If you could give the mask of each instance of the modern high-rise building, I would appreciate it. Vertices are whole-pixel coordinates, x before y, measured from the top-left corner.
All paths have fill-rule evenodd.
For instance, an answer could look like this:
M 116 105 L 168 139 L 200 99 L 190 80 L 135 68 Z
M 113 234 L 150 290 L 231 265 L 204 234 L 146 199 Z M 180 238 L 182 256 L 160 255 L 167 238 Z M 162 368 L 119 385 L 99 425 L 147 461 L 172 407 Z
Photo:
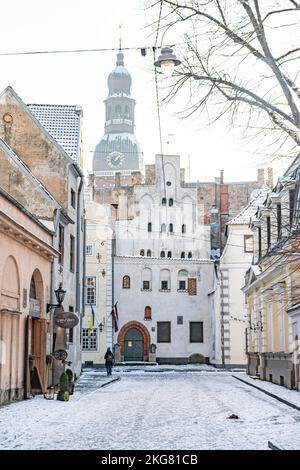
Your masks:
M 124 55 L 120 49 L 117 55 L 117 60 L 115 69 L 109 74 L 108 81 L 109 94 L 105 102 L 105 132 L 95 149 L 93 157 L 93 171 L 97 186 L 113 186 L 115 181 L 115 172 L 121 173 L 121 181 L 124 185 L 131 183 L 131 176 L 132 172 L 142 170 L 142 155 L 134 132 L 135 122 L 134 112 L 135 102 L 131 95 L 131 86 L 132 80 L 129 72 L 124 66 Z

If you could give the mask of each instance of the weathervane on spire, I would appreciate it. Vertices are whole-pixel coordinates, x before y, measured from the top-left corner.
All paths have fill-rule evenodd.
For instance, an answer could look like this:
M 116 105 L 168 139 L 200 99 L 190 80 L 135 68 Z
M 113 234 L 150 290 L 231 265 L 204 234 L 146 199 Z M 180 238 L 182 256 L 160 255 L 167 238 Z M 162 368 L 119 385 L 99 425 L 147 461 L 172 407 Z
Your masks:
M 123 23 L 120 23 L 119 26 L 120 33 L 119 34 L 119 50 L 121 53 L 122 47 L 122 29 Z

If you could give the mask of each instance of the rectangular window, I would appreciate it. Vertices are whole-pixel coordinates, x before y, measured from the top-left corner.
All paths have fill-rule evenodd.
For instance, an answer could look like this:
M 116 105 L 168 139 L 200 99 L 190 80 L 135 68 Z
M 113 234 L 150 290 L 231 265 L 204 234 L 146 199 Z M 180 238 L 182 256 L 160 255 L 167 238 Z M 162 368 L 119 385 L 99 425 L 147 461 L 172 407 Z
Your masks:
M 75 271 L 75 237 L 71 235 L 70 236 L 70 271 L 73 272 Z
M 97 329 L 83 328 L 82 333 L 82 350 L 85 351 L 97 351 L 98 347 L 98 331 Z
M 197 295 L 197 279 L 195 278 L 189 278 L 188 281 L 188 294 L 191 295 Z
M 171 322 L 157 322 L 157 342 L 160 343 L 170 343 L 171 341 Z
M 295 189 L 291 189 L 289 192 L 289 217 L 290 227 L 292 227 L 293 221 L 294 204 L 295 202 Z
M 150 290 L 150 281 L 143 281 L 143 290 Z
M 59 263 L 62 264 L 63 264 L 64 254 L 64 228 L 60 223 L 59 225 L 59 238 L 58 242 L 59 242 L 58 246 L 58 250 L 60 254 L 59 255 Z
M 74 330 L 75 329 L 72 328 L 68 329 L 68 341 L 69 343 L 73 343 L 74 334 Z M 74 312 L 74 310 L 73 306 L 69 306 L 69 312 Z
M 258 254 L 259 260 L 262 256 L 262 238 L 261 227 L 259 227 L 258 230 Z
M 253 235 L 244 235 L 244 252 L 247 253 L 253 253 Z
M 168 281 L 161 281 L 161 290 L 168 290 Z
M 278 240 L 280 240 L 282 235 L 282 217 L 281 204 L 277 204 L 277 236 Z
M 193 343 L 203 343 L 203 322 L 190 322 L 190 342 Z
M 183 316 L 177 316 L 177 323 L 178 325 L 182 325 L 183 323 Z
M 186 290 L 186 281 L 182 280 L 180 280 L 179 283 L 179 290 Z
M 271 219 L 269 215 L 266 219 L 267 221 L 267 251 L 269 251 L 271 247 Z
M 71 343 L 73 343 L 74 334 L 74 330 L 75 329 L 71 328 L 69 330 L 68 342 Z
M 71 191 L 71 206 L 74 208 L 76 208 L 76 194 L 74 190 L 72 188 Z
M 86 304 L 89 304 L 96 305 L 96 277 L 87 276 L 89 277 L 86 278 Z
M 92 250 L 93 246 L 91 245 L 86 245 L 86 255 L 88 256 L 92 256 L 93 248 Z

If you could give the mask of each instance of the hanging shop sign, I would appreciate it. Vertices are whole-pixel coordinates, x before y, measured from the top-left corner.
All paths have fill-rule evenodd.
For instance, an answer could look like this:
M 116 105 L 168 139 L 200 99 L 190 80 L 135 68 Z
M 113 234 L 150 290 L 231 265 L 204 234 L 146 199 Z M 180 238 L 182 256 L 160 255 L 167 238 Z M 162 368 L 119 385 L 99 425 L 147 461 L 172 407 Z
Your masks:
M 58 360 L 65 360 L 68 356 L 68 355 L 67 351 L 66 351 L 62 349 L 58 349 L 60 350 L 56 350 L 53 355 L 54 355 L 55 359 Z
M 64 312 L 56 315 L 54 318 L 55 325 L 60 327 L 62 328 L 69 329 L 74 327 L 79 323 L 79 319 L 78 318 L 74 313 L 70 312 Z

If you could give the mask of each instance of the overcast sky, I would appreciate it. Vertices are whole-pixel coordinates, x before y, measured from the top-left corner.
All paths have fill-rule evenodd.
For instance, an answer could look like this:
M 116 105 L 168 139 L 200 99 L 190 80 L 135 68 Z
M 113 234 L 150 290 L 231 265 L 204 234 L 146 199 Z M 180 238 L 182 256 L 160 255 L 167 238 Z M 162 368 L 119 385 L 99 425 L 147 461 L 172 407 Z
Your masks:
M 25 0 L 12 0 L 1 3 L 0 52 L 33 51 L 98 48 L 118 48 L 119 24 L 123 23 L 123 46 L 137 48 L 138 50 L 125 52 L 125 65 L 130 72 L 133 80 L 132 94 L 136 101 L 136 134 L 144 155 L 144 163 L 153 163 L 155 153 L 160 153 L 158 128 L 155 102 L 156 101 L 152 53 L 148 52 L 145 58 L 141 56 L 139 48 L 154 45 L 154 38 L 149 36 L 150 30 L 145 28 L 149 18 L 142 7 L 143 0 Z M 10 84 L 26 103 L 75 104 L 82 106 L 84 115 L 84 155 L 87 169 L 90 165 L 94 148 L 102 136 L 104 128 L 104 100 L 107 96 L 107 76 L 115 66 L 116 52 L 107 52 L 13 56 L 0 56 L 0 88 L 3 89 Z M 219 169 L 225 169 L 225 181 L 239 181 L 256 178 L 257 157 L 244 150 L 245 144 L 238 134 L 226 127 L 224 121 L 207 128 L 203 118 L 191 119 L 180 121 L 175 115 L 175 110 L 171 103 L 167 109 L 161 109 L 164 152 L 180 154 L 182 158 L 182 165 L 187 168 L 190 159 L 190 171 L 192 180 L 210 180 L 219 175 Z M 172 43 L 175 38 L 166 38 L 166 42 Z

